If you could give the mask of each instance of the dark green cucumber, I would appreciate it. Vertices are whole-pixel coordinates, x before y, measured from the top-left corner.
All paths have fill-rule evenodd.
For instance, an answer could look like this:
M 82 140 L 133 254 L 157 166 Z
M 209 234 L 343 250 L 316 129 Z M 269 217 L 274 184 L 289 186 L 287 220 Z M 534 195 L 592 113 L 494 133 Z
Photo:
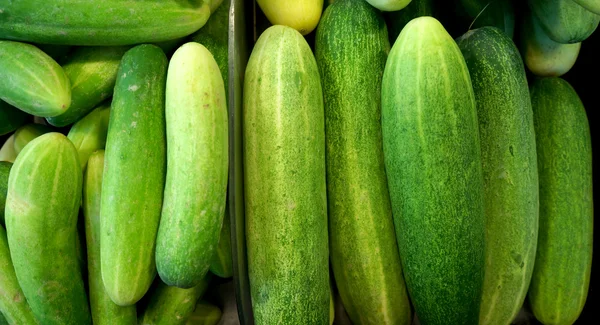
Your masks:
M 569 44 L 578 43 L 583 41 L 589 37 L 596 29 L 600 22 L 600 16 L 589 11 L 572 0 L 527 0 L 531 10 L 550 39 L 558 43 Z
M 431 17 L 418 17 L 406 25 L 390 52 L 384 73 L 382 87 L 382 126 L 384 157 L 396 232 L 405 279 L 412 302 L 421 324 L 478 324 L 479 313 L 484 275 L 484 247 L 485 225 L 483 198 L 483 181 L 477 111 L 468 69 L 458 46 L 439 21 Z
M 228 205 L 226 204 L 220 236 L 219 242 L 212 257 L 209 270 L 214 274 L 222 278 L 229 278 L 233 276 L 233 261 L 232 257 L 231 234 L 231 230 Z
M 529 301 L 535 317 L 544 324 L 573 324 L 580 315 L 587 298 L 592 260 L 593 233 L 592 148 L 590 130 L 585 109 L 576 92 L 569 83 L 559 78 L 535 79 L 531 87 L 531 98 L 534 115 L 540 187 L 540 209 L 539 238 L 533 276 L 529 290 Z
M 325 139 L 323 97 L 319 73 L 312 51 L 302 35 L 290 27 L 274 25 L 263 32 L 254 47 L 245 72 L 243 128 L 244 138 L 244 178 L 247 256 L 250 287 L 254 317 L 256 323 L 307 324 L 329 324 L 329 265 L 325 160 Z
M 385 22 L 378 11 L 363 0 L 337 0 L 326 8 L 317 29 L 315 53 L 323 87 L 326 131 L 327 179 L 330 257 L 335 279 L 344 306 L 354 324 L 410 324 L 412 315 L 401 266 L 395 234 L 381 142 L 381 81 L 390 47 Z
M 76 251 L 77 235 L 77 217 L 80 204 L 82 187 L 82 176 L 76 149 L 68 139 L 60 133 L 53 132 L 42 135 L 30 142 L 18 156 L 10 172 L 6 209 L 6 227 L 10 249 L 16 275 L 25 297 L 38 321 L 42 324 L 73 324 L 80 325 L 91 324 L 88 300 Z
M 5 205 L 8 185 L 8 181 L 10 170 L 12 166 L 12 162 L 0 161 L 0 222 L 3 226 L 5 224 L 5 220 L 4 216 L 5 210 Z
M 20 126 L 24 124 L 28 119 L 29 115 L 22 111 L 16 108 L 1 100 L 0 101 L 0 136 L 7 134 L 16 130 Z
M 31 123 L 23 126 L 16 130 L 14 140 L 14 148 L 17 155 L 21 152 L 26 145 L 34 139 L 42 135 L 53 131 L 52 128 L 45 125 L 39 124 Z
M 14 134 L 13 134 L 6 140 L 0 149 L 0 161 L 14 162 L 15 158 L 16 160 L 17 155 L 16 151 L 14 149 Z
M 166 168 L 165 99 L 165 88 L 167 64 L 166 56 L 161 49 L 153 45 L 144 44 L 134 47 L 125 54 L 120 65 L 113 98 L 106 143 L 105 162 L 102 190 L 101 219 L 101 267 L 103 281 L 108 294 L 115 303 L 122 306 L 133 305 L 147 292 L 156 274 L 154 247 L 161 212 Z
M 404 26 L 412 19 L 423 16 L 434 16 L 434 10 L 435 4 L 434 0 L 412 0 L 406 7 L 399 11 L 385 12 L 384 16 L 387 22 L 389 31 L 389 42 L 393 45 Z
M 110 102 L 107 101 L 99 106 L 72 126 L 67 136 L 75 146 L 78 151 L 82 170 L 85 170 L 88 159 L 94 151 L 105 148 L 110 112 Z
M 466 19 L 464 27 L 469 29 L 474 28 L 478 28 L 486 26 L 491 26 L 499 28 L 511 38 L 513 38 L 515 25 L 515 12 L 512 0 L 461 0 L 455 3 L 458 7 L 458 12 L 463 15 Z
M 538 230 L 539 200 L 537 162 L 533 116 L 526 74 L 520 54 L 511 39 L 500 29 L 493 27 L 484 27 L 467 32 L 457 40 L 469 70 L 477 106 L 484 185 L 484 202 L 486 223 L 485 274 L 479 324 L 511 324 L 524 302 L 531 278 L 535 257 Z

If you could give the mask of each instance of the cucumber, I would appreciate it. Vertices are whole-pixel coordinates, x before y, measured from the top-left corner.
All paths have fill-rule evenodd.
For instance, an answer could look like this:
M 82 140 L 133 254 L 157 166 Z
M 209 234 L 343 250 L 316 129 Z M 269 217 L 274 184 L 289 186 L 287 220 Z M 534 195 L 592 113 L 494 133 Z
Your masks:
M 203 301 L 199 301 L 196 306 L 192 314 L 188 319 L 186 325 L 214 325 L 218 324 L 221 319 L 223 313 L 218 307 L 207 302 Z
M 337 0 L 324 11 L 316 34 L 315 53 L 323 86 L 326 134 L 327 176 L 330 258 L 336 282 L 343 304 L 354 324 L 411 324 L 411 308 L 402 274 L 401 264 L 395 235 L 381 143 L 381 80 L 390 48 L 385 21 L 377 10 L 363 0 Z
M 529 290 L 529 300 L 533 313 L 538 320 L 545 324 L 573 324 L 579 316 L 585 304 L 588 292 L 592 259 L 593 231 L 592 152 L 590 130 L 585 109 L 576 92 L 568 82 L 559 78 L 544 78 L 535 80 L 531 86 L 531 95 L 536 135 L 540 190 L 540 209 L 539 238 L 533 276 Z
M 292 0 L 257 0 L 256 2 L 267 18 L 273 25 L 283 25 L 291 27 L 299 31 L 302 35 L 306 35 L 312 32 L 317 27 L 323 10 L 323 0 L 306 0 L 302 1 Z
M 589 11 L 590 11 L 598 15 L 600 15 L 600 1 L 598 0 L 572 0 L 576 3 L 580 5 Z
M 219 241 L 219 237 L 223 221 L 227 189 L 228 173 L 228 119 L 223 81 L 217 64 L 209 51 L 199 43 L 189 42 L 180 47 L 174 54 L 169 64 L 166 89 L 167 167 L 163 207 L 156 242 L 156 266 L 162 281 L 169 285 L 184 288 L 190 288 L 196 286 L 208 272 L 211 260 Z
M 483 179 L 476 105 L 468 69 L 458 46 L 437 19 L 430 17 L 418 17 L 408 23 L 391 49 L 384 73 L 382 85 L 382 126 L 384 157 L 396 233 L 404 275 L 411 300 L 422 324 L 478 324 L 483 283 L 485 222 L 483 200 Z
M 61 66 L 45 53 L 33 45 L 17 42 L 0 40 L 0 99 L 19 109 L 35 116 L 50 117 L 62 114 L 69 108 L 71 100 L 70 82 Z M 0 27 L 4 20 L 0 19 Z
M 158 1 L 148 0 L 124 1 L 120 0 L 84 1 L 50 0 L 41 2 L 37 0 L 21 0 L 10 2 L 4 5 L 0 14 L 8 18 L 0 19 L 0 39 L 16 40 L 49 44 L 89 46 L 105 46 L 128 45 L 166 41 L 189 35 L 201 28 L 209 18 L 210 12 L 209 0 L 182 1 L 178 0 L 164 0 Z M 160 19 L 157 19 L 156 13 L 160 13 Z
M 401 31 L 408 22 L 413 19 L 422 16 L 434 16 L 435 9 L 435 4 L 434 0 L 412 0 L 406 7 L 399 11 L 387 12 L 383 13 L 387 23 L 389 35 L 389 40 L 392 46 L 393 45 Z
M 539 199 L 536 147 L 532 108 L 525 69 L 518 50 L 510 38 L 501 30 L 495 27 L 484 27 L 467 32 L 457 40 L 469 70 L 477 106 L 484 185 L 484 199 L 486 234 L 484 282 L 479 324 L 509 324 L 515 319 L 526 297 L 534 265 L 538 231 Z
M 129 47 L 81 47 L 76 50 L 63 66 L 64 71 L 71 81 L 71 106 L 62 114 L 56 117 L 46 118 L 49 124 L 60 127 L 72 124 L 80 119 L 90 112 L 93 108 L 112 95 L 113 90 L 116 80 L 118 67 L 122 57 Z
M 583 41 L 589 37 L 596 29 L 600 22 L 600 16 L 589 11 L 576 3 L 572 0 L 528 0 L 529 7 L 550 39 L 558 43 L 569 44 L 578 43 Z
M 105 148 L 110 112 L 110 102 L 107 101 L 96 108 L 86 116 L 72 126 L 67 136 L 75 146 L 78 152 L 82 170 L 85 170 L 89 157 L 94 151 Z
M 17 158 L 10 173 L 6 206 L 6 227 L 11 256 L 18 281 L 34 315 L 41 324 L 91 324 L 91 320 L 86 292 L 76 251 L 77 231 L 77 220 L 82 188 L 82 177 L 76 149 L 64 135 L 54 132 L 42 135 L 30 142 Z
M 367 0 L 368 3 L 374 7 L 382 11 L 398 11 L 406 7 L 411 1 L 412 0 Z
M 17 155 L 16 151 L 14 149 L 14 134 L 8 138 L 0 149 L 0 161 L 14 162 L 15 158 L 16 159 Z
M 15 134 L 14 143 L 14 148 L 17 155 L 20 153 L 27 144 L 36 138 L 42 135 L 53 131 L 52 128 L 45 125 L 39 124 L 31 123 L 23 126 L 16 130 Z
M 456 3 L 460 12 L 464 14 L 467 19 L 468 24 L 464 27 L 469 29 L 474 28 L 480 28 L 486 26 L 493 26 L 498 28 L 505 32 L 510 38 L 513 38 L 515 25 L 515 10 L 511 0 L 461 0 Z
M 287 26 L 272 26 L 263 32 L 254 47 L 245 71 L 243 128 L 244 142 L 244 188 L 248 271 L 254 319 L 259 324 L 278 322 L 284 324 L 329 324 L 329 251 L 328 247 L 324 115 L 322 91 L 319 73 L 312 51 L 300 33 Z
M 218 244 L 210 262 L 209 271 L 222 278 L 229 278 L 233 276 L 233 264 L 231 240 L 231 231 L 228 206 L 226 203 L 221 231 Z
M 154 249 L 161 211 L 166 170 L 165 99 L 165 85 L 168 60 L 162 50 L 154 45 L 145 44 L 134 47 L 125 54 L 120 65 L 113 98 L 107 135 L 101 204 L 101 263 L 102 277 L 107 293 L 116 304 L 123 306 L 133 305 L 147 292 L 156 274 Z
M 125 324 L 137 324 L 137 318 L 135 306 L 122 307 L 115 304 L 106 293 L 102 280 L 100 265 L 100 209 L 102 182 L 102 177 L 104 169 L 104 150 L 99 150 L 92 153 L 89 158 L 88 166 L 84 174 L 83 183 L 83 211 L 84 217 L 87 248 L 88 281 L 89 287 L 90 308 L 94 324 Z
M 29 115 L 22 111 L 16 108 L 1 100 L 0 101 L 0 136 L 7 134 L 14 131 L 19 127 L 25 123 L 29 119 Z
M 0 222 L 3 226 L 5 224 L 4 215 L 5 211 L 5 206 L 7 191 L 8 181 L 10 170 L 12 166 L 12 162 L 0 161 Z

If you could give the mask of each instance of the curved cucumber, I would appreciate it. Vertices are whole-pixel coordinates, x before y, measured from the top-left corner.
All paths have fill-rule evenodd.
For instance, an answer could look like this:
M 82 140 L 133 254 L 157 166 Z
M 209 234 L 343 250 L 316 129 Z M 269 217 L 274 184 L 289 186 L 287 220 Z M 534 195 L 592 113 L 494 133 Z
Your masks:
M 310 33 L 317 27 L 322 13 L 323 5 L 323 0 L 305 0 L 301 1 L 293 0 L 256 0 L 257 3 L 268 19 L 273 25 L 281 25 L 288 26 L 297 30 L 303 35 L 306 35 Z
M 44 117 L 50 117 L 62 114 L 69 108 L 71 100 L 70 82 L 61 66 L 45 53 L 33 45 L 17 42 L 0 40 L 0 98 L 15 107 L 32 115 Z
M 14 131 L 19 127 L 25 123 L 29 117 L 29 115 L 22 111 L 16 108 L 1 100 L 0 101 L 0 136 L 7 134 Z
M 82 170 L 85 170 L 89 157 L 94 151 L 105 148 L 110 112 L 110 102 L 105 102 L 91 112 L 72 126 L 67 136 L 75 146 L 78 152 Z
M 229 278 L 233 276 L 233 261 L 232 257 L 231 234 L 231 229 L 228 208 L 226 204 L 223 220 L 223 224 L 222 226 L 218 244 L 211 260 L 209 270 L 214 274 L 222 278 Z
M 31 123 L 23 126 L 16 130 L 14 136 L 14 148 L 17 155 L 20 153 L 27 144 L 36 138 L 42 135 L 47 133 L 52 132 L 53 129 L 45 125 L 39 124 Z
M 411 309 L 403 277 L 395 234 L 381 142 L 381 81 L 388 53 L 390 49 L 385 22 L 378 11 L 363 0 L 336 0 L 325 12 L 317 29 L 315 52 L 323 86 L 326 130 L 327 180 L 330 256 L 336 282 L 343 304 L 354 324 L 411 324 Z
M 572 0 L 576 3 L 580 5 L 586 9 L 598 15 L 600 15 L 600 1 L 598 0 Z
M 245 72 L 244 87 L 244 175 L 246 234 L 249 280 L 255 321 L 259 324 L 280 322 L 286 324 L 329 324 L 329 263 L 325 161 L 325 140 L 323 98 L 319 73 L 312 51 L 303 36 L 291 27 L 273 26 L 263 32 L 254 47 Z
M 7 139 L 0 149 L 0 161 L 12 162 L 16 159 L 17 155 L 17 154 L 14 148 L 14 134 Z
M 478 324 L 484 274 L 484 246 L 485 224 L 483 200 L 483 183 L 477 114 L 474 96 L 468 69 L 458 46 L 440 23 L 433 17 L 421 17 L 413 20 L 406 25 L 390 52 L 384 73 L 382 87 L 382 126 L 384 157 L 398 244 L 405 279 L 411 299 L 421 324 Z
M 572 0 L 528 0 L 529 6 L 531 10 L 550 39 L 558 43 L 569 44 L 578 43 L 583 41 L 589 37 L 596 29 L 600 22 L 600 16 L 589 11 Z
M 77 220 L 82 188 L 82 176 L 76 149 L 63 134 L 52 132 L 36 138 L 27 145 L 17 158 L 10 173 L 6 206 L 6 227 L 11 254 L 17 279 L 34 314 L 41 324 L 91 324 L 91 320 L 86 292 L 76 251 L 77 235 Z
M 151 285 L 156 273 L 154 248 L 162 204 L 166 166 L 165 115 L 165 85 L 167 66 L 166 56 L 161 49 L 153 45 L 144 44 L 134 47 L 125 54 L 120 65 L 113 98 L 106 143 L 105 164 L 102 189 L 101 220 L 101 263 L 102 277 L 107 293 L 116 304 L 123 306 L 135 304 L 147 291 Z
M 0 222 L 3 226 L 5 224 L 5 220 L 4 216 L 5 210 L 5 205 L 8 185 L 8 181 L 10 170 L 12 166 L 12 162 L 0 161 Z

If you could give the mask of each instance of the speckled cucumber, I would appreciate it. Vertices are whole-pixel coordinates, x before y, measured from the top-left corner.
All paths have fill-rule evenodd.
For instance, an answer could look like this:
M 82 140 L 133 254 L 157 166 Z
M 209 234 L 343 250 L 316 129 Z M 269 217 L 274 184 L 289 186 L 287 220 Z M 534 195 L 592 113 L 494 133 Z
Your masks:
M 85 170 L 89 157 L 94 151 L 105 148 L 110 112 L 110 102 L 107 101 L 96 108 L 91 112 L 72 126 L 67 136 L 75 146 L 78 152 L 82 170 Z
M 0 136 L 7 134 L 14 131 L 19 127 L 25 123 L 29 117 L 29 115 L 22 111 L 16 108 L 1 100 L 0 101 Z
M 4 212 L 5 214 L 5 206 L 7 191 L 8 181 L 10 170 L 12 166 L 12 162 L 0 161 L 0 224 L 4 225 L 5 223 Z
M 401 264 L 395 235 L 381 143 L 381 80 L 390 47 L 385 22 L 378 11 L 363 0 L 337 0 L 325 10 L 317 30 L 315 52 L 323 87 L 326 131 L 327 181 L 330 257 L 337 286 L 344 306 L 354 324 L 411 324 L 411 308 L 402 274 Z
M 600 16 L 589 11 L 572 0 L 528 0 L 529 7 L 540 23 L 541 26 L 550 39 L 558 43 L 569 44 L 578 43 L 583 41 L 589 37 L 596 29 L 600 22 Z
M 36 138 L 42 135 L 53 131 L 52 128 L 45 125 L 39 124 L 31 123 L 23 126 L 16 130 L 14 140 L 14 148 L 17 155 L 20 153 L 27 144 Z
M 81 270 L 76 251 L 77 219 L 82 187 L 82 176 L 76 149 L 63 134 L 52 132 L 36 138 L 27 145 L 17 158 L 10 173 L 6 206 L 6 227 L 10 249 L 16 275 L 25 297 L 38 321 L 42 324 L 92 324 Z
M 479 313 L 484 275 L 484 247 L 485 225 L 483 199 L 483 179 L 477 115 L 474 96 L 468 69 L 458 46 L 439 21 L 431 17 L 419 17 L 408 23 L 391 49 L 384 73 L 382 87 L 382 127 L 384 156 L 396 233 L 405 279 L 412 302 L 422 324 L 478 324 Z
M 161 211 L 166 169 L 165 100 L 165 85 L 168 60 L 161 49 L 153 45 L 143 44 L 130 49 L 124 56 L 119 68 L 110 115 L 106 146 L 101 205 L 101 263 L 102 277 L 107 293 L 116 304 L 123 306 L 135 304 L 147 291 L 156 275 L 155 258 L 155 244 Z
M 232 255 L 231 236 L 229 212 L 227 205 L 226 204 L 223 220 L 223 224 L 222 226 L 218 244 L 212 257 L 209 270 L 214 274 L 222 278 L 229 278 L 233 276 L 233 262 Z
M 520 310 L 527 293 L 534 264 L 538 232 L 539 198 L 536 150 L 532 108 L 524 65 L 517 48 L 509 37 L 500 29 L 493 27 L 484 27 L 467 32 L 457 40 L 469 70 L 477 106 L 484 185 L 484 202 L 486 223 L 485 274 L 479 324 L 510 324 Z
M 593 232 L 592 153 L 590 130 L 585 109 L 577 94 L 570 84 L 559 78 L 535 79 L 531 87 L 531 99 L 533 108 L 536 137 L 540 188 L 540 209 L 539 238 L 533 276 L 529 290 L 529 301 L 535 317 L 544 324 L 573 324 L 580 315 L 587 298 L 592 260 Z
M 244 118 L 243 122 L 246 236 L 250 289 L 255 322 L 259 324 L 279 322 L 283 324 L 329 324 L 329 264 L 325 159 L 324 108 L 319 72 L 312 51 L 300 33 L 289 27 L 277 25 L 269 28 L 262 33 L 254 47 L 245 72 L 244 87 Z

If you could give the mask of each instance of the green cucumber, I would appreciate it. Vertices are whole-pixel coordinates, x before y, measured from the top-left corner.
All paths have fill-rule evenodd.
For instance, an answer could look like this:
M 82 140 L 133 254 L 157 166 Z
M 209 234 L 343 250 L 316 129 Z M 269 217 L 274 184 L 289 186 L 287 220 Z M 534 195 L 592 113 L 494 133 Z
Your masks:
M 466 28 L 478 28 L 486 26 L 493 26 L 499 28 L 511 38 L 513 38 L 515 25 L 515 14 L 514 7 L 511 0 L 461 0 L 456 3 L 460 12 L 468 19 L 468 25 L 464 26 Z
M 168 62 L 163 51 L 154 45 L 144 44 L 135 47 L 126 52 L 119 67 L 110 116 L 106 143 L 105 166 L 102 189 L 101 220 L 101 263 L 102 277 L 107 293 L 116 304 L 123 306 L 133 305 L 147 292 L 156 274 L 154 249 L 161 211 L 166 167 L 165 112 L 165 83 Z
M 71 98 L 70 81 L 60 65 L 45 53 L 33 45 L 17 42 L 0 40 L 0 99 L 19 109 L 35 116 L 50 117 L 62 114 L 70 107 Z M 0 12 L 0 26 L 2 20 Z
M 0 222 L 3 226 L 5 224 L 5 220 L 4 216 L 5 210 L 5 205 L 8 185 L 8 181 L 10 170 L 12 166 L 12 162 L 0 161 Z
M 484 185 L 484 202 L 486 223 L 485 274 L 479 324 L 511 324 L 524 302 L 532 275 L 537 242 L 539 207 L 539 198 L 536 149 L 532 110 L 526 74 L 520 54 L 511 39 L 500 29 L 493 27 L 484 27 L 467 32 L 457 40 L 469 70 L 477 106 Z
M 53 132 L 42 135 L 30 142 L 18 156 L 10 173 L 6 206 L 6 227 L 10 249 L 16 275 L 25 297 L 38 321 L 42 324 L 91 324 L 91 318 L 80 264 L 76 253 L 77 231 L 77 221 L 82 189 L 82 176 L 76 149 L 68 139 L 60 133 Z
M 382 11 L 398 11 L 406 7 L 411 1 L 412 0 L 367 0 L 368 3 L 372 6 Z
M 101 199 L 102 179 L 104 168 L 104 150 L 100 150 L 90 154 L 88 165 L 83 178 L 83 211 L 84 217 L 87 248 L 87 254 L 88 276 L 90 307 L 94 324 L 100 325 L 119 324 L 129 325 L 137 323 L 137 318 L 135 306 L 122 307 L 115 304 L 106 293 L 102 280 L 100 265 L 100 205 Z
M 52 128 L 45 125 L 39 124 L 32 123 L 24 125 L 15 131 L 14 144 L 14 148 L 17 155 L 20 153 L 27 144 L 36 138 L 42 135 L 53 131 Z
M 559 78 L 544 78 L 535 80 L 531 86 L 531 95 L 536 135 L 540 190 L 540 209 L 539 238 L 533 276 L 529 290 L 529 301 L 535 317 L 544 324 L 573 324 L 580 315 L 587 298 L 592 260 L 593 232 L 592 151 L 590 129 L 585 109 L 577 93 L 569 83 Z
M 14 148 L 14 134 L 8 138 L 0 149 L 0 161 L 14 162 L 17 156 L 17 154 Z
M 252 52 L 245 72 L 243 101 L 244 173 L 246 236 L 249 279 L 254 318 L 257 323 L 308 324 L 329 324 L 329 262 L 325 160 L 325 139 L 323 97 L 318 68 L 311 49 L 302 35 L 290 27 L 275 25 L 264 31 L 259 38 Z
M 363 0 L 337 0 L 324 11 L 316 33 L 315 54 L 323 86 L 326 131 L 327 181 L 330 257 L 335 279 L 343 304 L 354 324 L 410 324 L 412 315 L 401 266 L 395 234 L 381 142 L 381 80 L 390 48 L 385 21 L 377 10 Z
M 590 11 L 598 15 L 600 15 L 600 1 L 598 0 L 572 0 L 576 3 L 580 5 L 589 11 Z
M 60 127 L 72 124 L 80 119 L 90 112 L 93 108 L 112 95 L 117 75 L 117 71 L 122 57 L 129 47 L 80 47 L 72 54 L 63 66 L 65 72 L 71 82 L 71 106 L 62 114 L 54 117 L 46 118 L 49 124 Z
M 218 307 L 202 300 L 197 303 L 195 308 L 192 314 L 188 319 L 186 325 L 214 325 L 218 324 L 221 319 L 223 313 Z
M 569 44 L 578 43 L 583 41 L 589 37 L 596 29 L 600 22 L 600 15 L 595 14 L 587 10 L 572 0 L 528 0 L 529 7 L 550 39 L 558 43 Z
M 211 260 L 209 270 L 214 274 L 222 278 L 229 278 L 233 276 L 233 262 L 232 255 L 231 234 L 231 230 L 228 207 L 226 203 L 221 231 L 218 244 Z
M 101 46 L 130 45 L 166 41 L 189 35 L 201 28 L 209 18 L 210 12 L 209 0 L 182 1 L 178 0 L 163 0 L 159 1 L 145 0 L 124 1 L 120 0 L 84 1 L 49 0 L 45 1 L 33 0 L 18 0 L 4 4 L 0 13 L 0 39 L 16 40 L 49 44 L 89 46 Z M 157 19 L 156 13 L 160 13 L 160 19 Z
M 434 0 L 412 0 L 406 7 L 399 11 L 387 12 L 384 13 L 384 17 L 386 18 L 389 34 L 390 43 L 393 45 L 404 26 L 412 19 L 423 16 L 434 16 L 435 6 Z
M 86 116 L 72 126 L 67 136 L 75 146 L 78 152 L 82 170 L 85 170 L 89 157 L 94 151 L 105 148 L 110 112 L 110 102 L 107 101 L 96 108 Z
M 0 101 L 0 136 L 7 134 L 16 130 L 20 126 L 24 124 L 28 119 L 29 115 L 22 111 L 16 108 L 1 100 Z
M 458 46 L 439 21 L 431 17 L 419 17 L 408 23 L 391 49 L 384 73 L 382 87 L 382 126 L 384 157 L 396 233 L 406 284 L 420 322 L 424 324 L 478 324 L 483 284 L 485 222 L 483 200 L 483 180 L 477 114 L 474 95 L 468 69 Z

